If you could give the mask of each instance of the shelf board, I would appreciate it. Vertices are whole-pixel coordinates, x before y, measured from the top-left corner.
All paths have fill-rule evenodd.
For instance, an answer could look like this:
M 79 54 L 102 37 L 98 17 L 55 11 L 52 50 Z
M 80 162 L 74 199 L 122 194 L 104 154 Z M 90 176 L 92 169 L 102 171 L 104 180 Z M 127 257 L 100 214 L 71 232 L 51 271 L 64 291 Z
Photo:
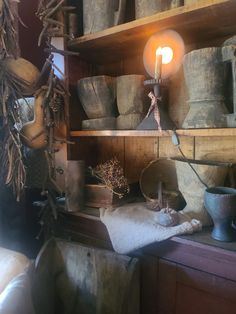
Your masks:
M 236 0 L 200 0 L 195 4 L 187 5 L 153 15 L 116 26 L 102 31 L 76 38 L 68 42 L 68 49 L 80 52 L 82 57 L 97 62 L 106 62 L 127 56 L 127 55 L 137 53 L 137 49 L 143 49 L 145 43 L 150 36 L 155 33 L 167 29 L 174 29 L 182 35 L 187 43 L 203 41 L 217 37 L 222 37 L 236 34 L 236 25 L 235 21 L 236 11 Z
M 157 130 L 100 130 L 93 130 L 75 131 L 77 130 L 69 132 L 71 137 L 112 137 L 116 136 L 127 137 L 154 137 L 171 136 L 174 132 L 171 130 L 164 130 L 161 132 Z M 232 136 L 236 136 L 236 128 L 214 128 L 210 129 L 180 129 L 176 130 L 176 133 L 181 136 L 187 136 L 192 137 L 196 136 L 203 137 Z

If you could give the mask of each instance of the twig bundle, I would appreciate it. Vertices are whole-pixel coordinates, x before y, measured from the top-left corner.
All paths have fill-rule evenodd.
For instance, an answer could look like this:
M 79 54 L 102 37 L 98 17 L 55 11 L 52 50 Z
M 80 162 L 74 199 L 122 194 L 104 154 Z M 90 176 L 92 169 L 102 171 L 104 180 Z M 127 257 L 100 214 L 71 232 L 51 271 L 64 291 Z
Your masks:
M 19 53 L 19 49 L 17 37 L 16 26 L 18 21 L 20 21 L 19 17 L 15 8 L 16 3 L 20 2 L 18 1 L 20 0 L 0 0 L 0 59 L 2 59 L 8 56 L 12 56 L 17 57 Z
M 125 194 L 129 193 L 129 187 L 126 177 L 125 179 L 123 168 L 122 168 L 120 163 L 116 157 L 113 157 L 113 158 L 109 160 L 102 164 L 100 164 L 94 168 L 95 169 L 90 168 L 91 171 L 93 176 L 94 176 L 107 186 L 108 189 L 112 190 L 114 194 L 118 195 L 121 199 Z

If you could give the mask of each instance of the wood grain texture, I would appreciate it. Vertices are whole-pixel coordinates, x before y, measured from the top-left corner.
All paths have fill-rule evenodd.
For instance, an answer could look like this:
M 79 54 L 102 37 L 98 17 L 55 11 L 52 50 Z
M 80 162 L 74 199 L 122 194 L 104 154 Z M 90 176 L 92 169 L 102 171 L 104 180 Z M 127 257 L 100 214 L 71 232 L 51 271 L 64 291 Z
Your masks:
M 189 42 L 203 41 L 209 38 L 218 36 L 231 35 L 235 34 L 236 30 L 235 22 L 236 6 L 235 1 L 225 0 L 200 0 L 193 6 L 185 6 L 163 12 L 127 23 L 110 28 L 103 31 L 77 38 L 69 42 L 69 48 L 73 50 L 78 50 L 83 57 L 103 63 L 109 59 L 114 60 L 130 54 L 137 54 L 138 49 L 142 50 L 146 41 L 150 36 L 158 31 L 174 28 L 177 31 Z M 93 48 L 96 41 L 96 50 Z
M 65 178 L 65 194 L 66 210 L 69 211 L 75 212 L 81 210 L 83 210 L 84 206 L 84 197 L 85 175 L 85 162 L 80 160 L 67 160 Z
M 146 138 L 142 139 L 142 138 L 129 137 L 125 139 L 125 174 L 127 178 L 130 183 L 138 181 L 141 172 L 144 167 L 152 160 L 158 157 L 158 138 Z
M 55 299 L 55 303 L 51 300 L 55 310 L 49 313 L 55 312 L 59 314 L 71 313 L 104 314 L 117 314 L 115 313 L 134 314 L 139 313 L 139 275 L 138 260 L 134 258 L 99 249 L 60 240 L 55 240 L 54 247 L 50 243 L 54 240 L 50 240 L 49 245 L 44 246 L 37 261 L 36 272 L 34 279 L 34 285 L 43 287 L 48 277 L 52 280 L 51 285 L 54 291 Z M 37 295 L 42 296 L 42 291 L 34 290 L 36 302 L 40 305 Z
M 180 282 L 185 285 L 196 289 L 204 291 L 209 294 L 209 292 L 219 298 L 223 298 L 227 300 L 230 300 L 235 303 L 236 282 L 227 280 L 204 272 L 187 267 L 178 264 L 177 270 L 178 269 L 176 278 L 178 282 Z
M 141 278 L 140 301 L 141 313 L 155 314 L 157 313 L 158 305 L 158 301 L 156 296 L 156 292 L 158 288 L 158 258 L 150 256 L 146 256 L 142 255 L 141 257 L 139 256 L 141 267 Z
M 99 163 L 105 162 L 115 156 L 120 162 L 123 167 L 124 163 L 124 138 L 120 137 L 108 137 L 104 138 L 98 137 L 92 137 L 86 138 L 81 137 L 76 141 L 76 145 L 72 145 L 73 150 L 72 154 L 75 159 L 78 158 L 86 161 L 86 166 L 95 166 Z
M 175 313 L 175 301 L 177 289 L 176 278 L 177 273 L 176 264 L 162 259 L 159 259 L 158 280 L 158 288 L 157 292 L 158 296 L 158 313 L 173 314 Z
M 165 137 L 161 137 L 163 138 L 159 138 L 159 157 L 180 157 L 181 155 L 179 152 L 177 147 L 172 144 L 171 139 L 172 138 Z M 187 158 L 192 159 L 194 158 L 194 138 L 188 137 L 180 137 L 180 146 L 182 150 Z
M 175 240 L 171 240 L 158 243 L 145 250 L 146 254 L 151 254 L 154 256 L 158 256 L 175 263 L 183 264 L 189 267 L 193 268 L 198 269 L 207 273 L 221 277 L 231 280 L 236 281 L 235 263 L 236 259 L 236 255 L 234 251 L 230 251 L 222 249 L 218 247 L 204 244 L 200 244 L 197 242 L 189 240 L 188 242 L 182 243 Z M 224 267 L 222 267 L 222 261 L 224 261 Z
M 236 142 L 235 137 L 229 137 L 224 136 L 220 137 L 213 137 L 209 138 L 205 137 L 205 138 L 196 137 L 195 142 L 195 158 L 198 159 L 214 160 L 219 161 L 232 162 L 236 162 Z
M 79 137 L 98 136 L 102 137 L 103 136 L 116 136 L 135 137 L 133 136 L 140 137 L 167 137 L 173 134 L 173 130 L 164 130 L 161 132 L 157 130 L 115 130 L 93 131 L 81 131 L 75 130 L 70 132 L 71 137 Z M 179 136 L 194 137 L 194 136 L 199 137 L 214 137 L 227 136 L 231 137 L 232 136 L 236 136 L 236 128 L 212 128 L 210 129 L 177 129 L 176 132 Z
M 211 313 L 218 314 L 231 314 L 235 312 L 235 303 L 229 302 L 231 301 L 226 300 L 222 297 L 220 298 L 216 296 L 210 291 L 207 293 L 184 285 L 178 284 L 178 290 L 176 298 L 176 305 L 175 314 L 187 314 L 191 309 L 191 314 L 207 314 Z M 192 278 L 193 281 L 196 278 Z M 211 279 L 214 280 L 214 278 Z

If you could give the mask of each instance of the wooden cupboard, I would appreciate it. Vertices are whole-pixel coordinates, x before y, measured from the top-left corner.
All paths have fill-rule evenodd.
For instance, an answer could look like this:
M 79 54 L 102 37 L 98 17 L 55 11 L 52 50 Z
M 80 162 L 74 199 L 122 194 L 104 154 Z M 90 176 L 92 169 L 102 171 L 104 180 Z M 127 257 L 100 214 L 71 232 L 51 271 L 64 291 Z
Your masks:
M 202 230 L 202 232 L 184 236 L 174 237 L 168 240 L 150 245 L 140 250 L 133 252 L 131 255 L 139 258 L 141 263 L 141 271 L 140 280 L 141 284 L 140 301 L 140 314 L 166 314 L 179 313 L 183 314 L 196 313 L 207 314 L 211 313 L 224 314 L 234 314 L 236 303 L 235 297 L 236 289 L 236 272 L 235 268 L 236 258 L 236 244 L 219 242 L 211 238 L 209 229 Z M 87 215 L 83 213 L 74 213 L 61 216 L 55 230 L 55 235 L 71 240 L 107 249 L 113 249 L 105 226 L 100 222 L 98 217 L 94 215 Z
M 78 79 L 88 76 L 99 75 L 106 75 L 117 76 L 125 74 L 145 74 L 142 62 L 142 52 L 147 39 L 155 32 L 171 28 L 179 32 L 182 36 L 186 44 L 186 51 L 198 48 L 221 45 L 224 40 L 236 33 L 236 2 L 232 0 L 200 0 L 192 5 L 187 5 L 138 20 L 132 20 L 132 9 L 128 22 L 97 33 L 78 37 L 68 42 L 68 49 L 80 52 L 80 57 L 68 57 L 67 62 L 67 77 L 71 93 L 70 102 L 67 113 L 68 131 L 68 136 L 75 144 L 67 146 L 67 159 L 84 159 L 87 165 L 93 166 L 116 155 L 124 168 L 126 176 L 130 183 L 138 180 L 141 171 L 148 162 L 158 157 L 173 157 L 180 156 L 177 148 L 172 145 L 170 137 L 173 131 L 168 130 L 161 133 L 157 130 L 139 131 L 119 130 L 81 131 L 81 122 L 86 116 L 79 103 L 77 95 L 76 86 Z M 186 237 L 175 237 L 167 241 L 153 245 L 133 253 L 141 259 L 141 313 L 146 314 L 199 313 L 203 314 L 216 313 L 228 314 L 235 313 L 236 273 L 235 269 L 236 257 L 236 247 L 235 243 L 230 244 L 218 243 L 210 238 L 210 232 L 206 232 Z M 188 110 L 188 97 L 183 78 L 183 71 L 181 70 L 172 78 L 169 84 L 169 114 L 176 124 L 182 150 L 188 158 L 234 162 L 236 161 L 236 129 L 230 128 L 216 129 L 181 129 L 181 125 Z M 55 234 L 73 240 L 111 249 L 112 247 L 106 230 L 97 217 L 87 212 L 73 214 L 64 214 L 57 224 Z M 82 8 L 82 2 L 77 0 L 78 10 Z M 133 1 L 127 1 L 130 9 L 133 5 Z
M 68 109 L 68 134 L 75 145 L 68 145 L 68 159 L 84 159 L 87 165 L 93 166 L 116 155 L 125 169 L 125 173 L 130 183 L 138 180 L 141 171 L 148 162 L 158 157 L 174 157 L 179 156 L 178 150 L 171 142 L 170 137 L 172 130 L 161 132 L 154 130 L 134 131 L 136 130 L 88 131 L 81 130 L 81 122 L 86 116 L 79 102 L 76 87 L 77 81 L 81 78 L 96 75 L 106 75 L 117 76 L 127 74 L 145 74 L 142 58 L 143 48 L 148 38 L 155 32 L 171 28 L 179 32 L 184 39 L 187 51 L 198 48 L 222 44 L 225 39 L 236 33 L 235 15 L 236 11 L 236 1 L 218 0 L 200 0 L 192 5 L 186 5 L 151 16 L 137 20 L 132 20 L 120 25 L 95 33 L 76 38 L 68 42 L 68 49 L 80 52 L 80 57 L 69 57 L 67 64 L 67 75 L 71 93 L 70 105 Z M 181 129 L 181 125 L 189 109 L 188 98 L 182 68 L 170 81 L 168 86 L 169 96 L 168 108 L 170 116 L 177 126 L 177 133 L 180 137 L 181 147 L 183 151 L 188 158 L 217 160 L 234 162 L 236 158 L 235 129 L 230 128 L 220 129 Z M 132 8 L 135 1 L 127 0 L 127 9 L 130 13 L 128 20 L 132 18 Z M 82 1 L 76 1 L 79 12 L 82 6 Z

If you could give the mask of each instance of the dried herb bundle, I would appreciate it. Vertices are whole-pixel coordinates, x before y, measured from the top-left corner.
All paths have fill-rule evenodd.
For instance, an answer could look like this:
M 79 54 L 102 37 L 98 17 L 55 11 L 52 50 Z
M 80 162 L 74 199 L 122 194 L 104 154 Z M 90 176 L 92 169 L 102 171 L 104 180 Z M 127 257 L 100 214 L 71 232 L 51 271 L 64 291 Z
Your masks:
M 16 195 L 18 201 L 25 181 L 25 170 L 21 150 L 21 142 L 16 128 L 14 127 L 20 122 L 16 100 L 22 97 L 22 89 L 25 82 L 21 80 L 10 71 L 6 61 L 10 57 L 17 58 L 19 51 L 16 28 L 19 18 L 16 9 L 16 4 L 19 0 L 0 0 L 0 113 L 2 117 L 2 126 L 3 142 L 2 144 L 3 148 L 0 155 L 1 169 L 1 177 L 6 184 L 12 186 L 14 192 Z
M 102 164 L 100 164 L 94 168 L 95 169 L 90 168 L 92 175 L 99 179 L 100 181 L 101 182 L 107 186 L 107 188 L 111 190 L 121 198 L 130 191 L 128 183 L 126 177 L 125 179 L 123 168 L 122 168 L 120 163 L 116 157 L 115 157 L 111 159 Z
M 43 24 L 43 28 L 40 34 L 38 41 L 38 44 L 40 47 L 42 40 L 43 37 L 55 37 L 59 36 L 64 37 L 68 37 L 68 35 L 64 34 L 64 24 L 62 20 L 63 13 L 72 10 L 74 10 L 74 7 L 64 6 L 65 0 L 40 0 L 38 6 L 37 12 L 36 13 L 37 17 L 41 20 Z
M 0 63 L 0 100 L 2 119 L 2 131 L 4 135 L 3 146 L 4 148 L 1 152 L 0 158 L 1 166 L 1 175 L 7 185 L 12 186 L 12 187 L 18 201 L 20 199 L 20 195 L 24 185 L 25 181 L 25 168 L 23 163 L 23 159 L 21 149 L 22 146 L 17 126 L 21 124 L 17 103 L 17 99 L 22 97 L 22 87 L 24 83 L 21 79 L 15 76 L 11 73 L 3 60 Z
M 18 0 L 0 0 L 0 59 L 2 59 L 8 56 L 12 56 L 17 57 L 19 50 L 17 37 L 16 26 L 19 20 L 19 18 L 16 9 L 16 3 L 20 2 Z

